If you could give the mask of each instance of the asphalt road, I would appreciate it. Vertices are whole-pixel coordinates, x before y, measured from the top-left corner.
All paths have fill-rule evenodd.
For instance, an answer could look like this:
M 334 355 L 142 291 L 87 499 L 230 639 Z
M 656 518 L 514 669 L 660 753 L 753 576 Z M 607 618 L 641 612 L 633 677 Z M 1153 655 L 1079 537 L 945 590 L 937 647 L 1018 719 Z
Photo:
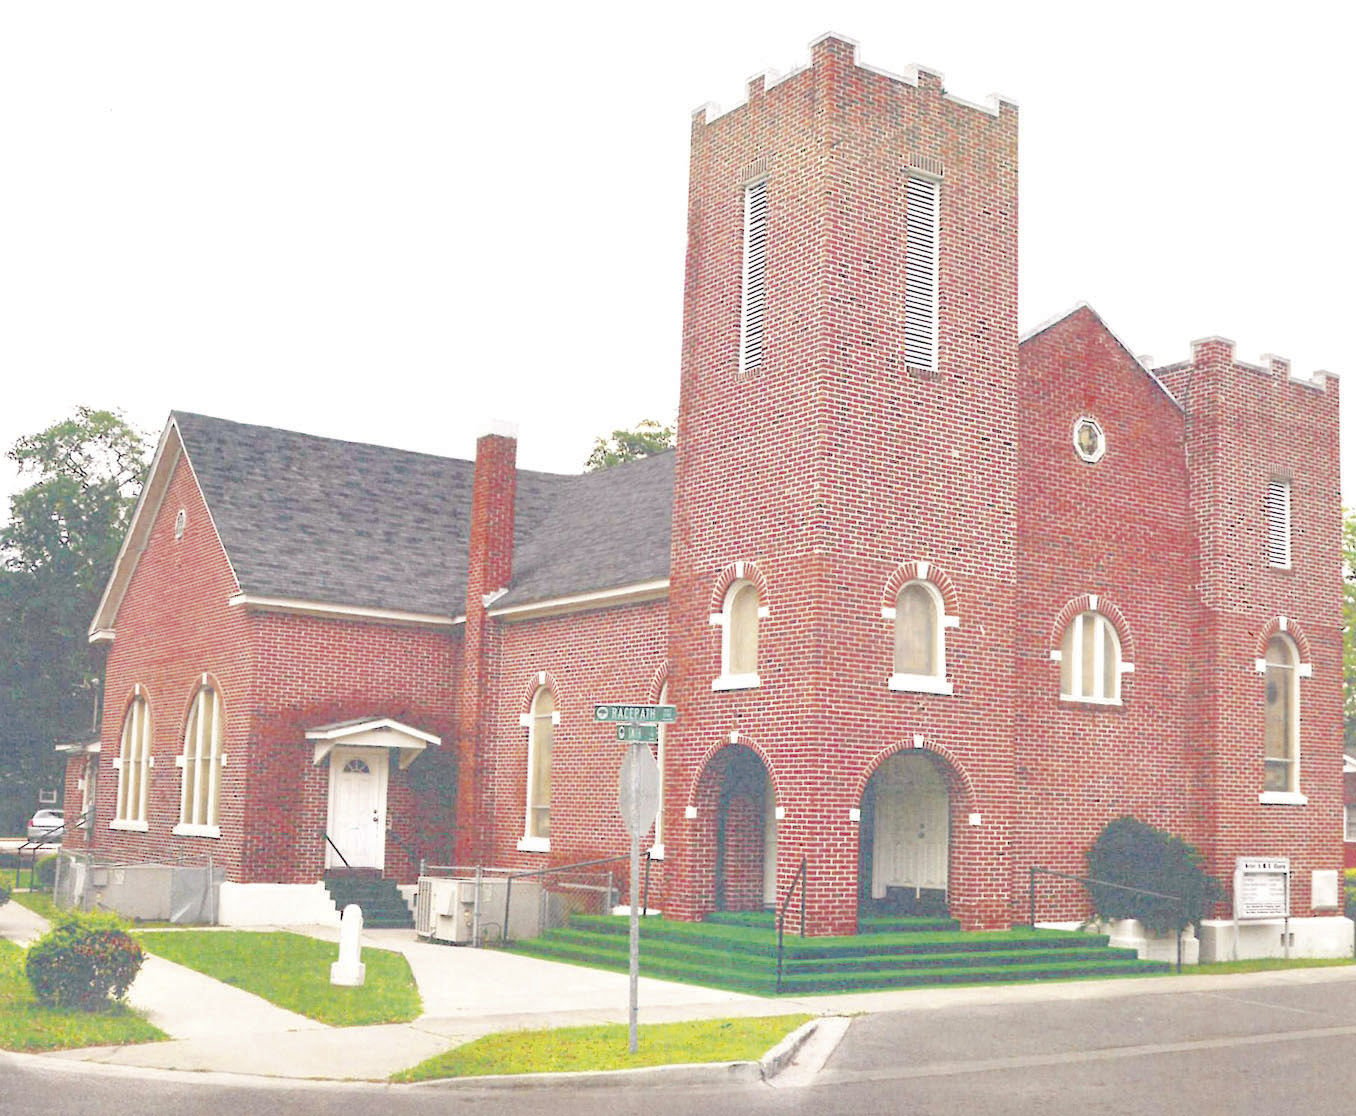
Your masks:
M 464 1086 L 403 1088 L 369 1085 L 242 1084 L 223 1078 L 138 1076 L 83 1064 L 0 1060 L 0 1114 L 47 1111 L 57 1096 L 64 1111 L 115 1111 L 125 1108 L 132 1089 L 138 1116 L 191 1116 L 197 1114 L 332 1116 L 477 1112 L 595 1116 L 600 1112 L 672 1116 L 776 1113 L 857 1116 L 884 1113 L 1024 1116 L 1037 1113 L 1274 1116 L 1294 1112 L 1312 1116 L 1356 1113 L 1356 981 L 1098 999 L 946 1007 L 858 1017 L 810 1086 L 797 1088 L 721 1083 L 679 1089 L 652 1084 L 582 1088 L 560 1084 L 503 1091 Z

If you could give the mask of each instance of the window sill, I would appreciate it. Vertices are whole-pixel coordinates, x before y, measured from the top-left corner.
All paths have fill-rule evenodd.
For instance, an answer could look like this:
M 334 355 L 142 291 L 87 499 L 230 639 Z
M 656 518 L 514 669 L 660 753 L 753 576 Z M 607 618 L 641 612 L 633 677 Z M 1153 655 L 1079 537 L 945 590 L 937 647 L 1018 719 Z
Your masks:
M 182 823 L 173 827 L 172 834 L 178 836 L 184 836 L 220 839 L 221 835 L 220 827 L 215 825 L 203 825 Z
M 760 676 L 754 672 L 749 674 L 722 675 L 713 680 L 711 687 L 713 691 L 726 691 L 756 688 L 760 686 Z
M 1299 792 L 1264 791 L 1258 795 L 1259 804 L 1268 805 L 1290 805 L 1303 806 L 1308 804 L 1307 796 Z
M 551 849 L 549 837 L 530 837 L 524 836 L 517 844 L 518 851 L 527 852 L 549 853 Z
M 108 828 L 112 830 L 135 832 L 147 832 L 149 827 L 147 822 L 143 821 L 125 820 L 115 820 L 110 822 Z
M 893 691 L 923 693 L 941 695 L 952 695 L 954 691 L 951 683 L 943 677 L 896 673 L 888 678 L 888 688 Z
M 1118 707 L 1123 705 L 1121 698 L 1105 698 L 1083 697 L 1060 694 L 1060 702 L 1076 705 L 1086 705 L 1106 707 Z

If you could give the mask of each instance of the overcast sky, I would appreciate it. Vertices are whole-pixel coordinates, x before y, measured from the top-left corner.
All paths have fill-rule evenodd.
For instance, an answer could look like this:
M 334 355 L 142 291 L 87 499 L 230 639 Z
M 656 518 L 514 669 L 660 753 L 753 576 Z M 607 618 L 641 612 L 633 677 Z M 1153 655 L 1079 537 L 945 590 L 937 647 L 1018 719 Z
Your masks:
M 1021 107 L 1021 319 L 1024 330 L 1087 300 L 1134 351 L 1162 363 L 1187 356 L 1191 339 L 1217 333 L 1236 339 L 1242 360 L 1270 352 L 1293 358 L 1296 371 L 1354 372 L 1351 36 L 1330 23 L 1339 7 L 1302 1 L 1285 5 L 926 3 L 627 4 L 286 3 L 3 3 L 0 15 L 0 447 L 85 405 L 121 408 L 135 425 L 157 434 L 171 408 L 468 458 L 494 419 L 518 424 L 522 466 L 576 472 L 598 433 L 676 414 L 690 114 L 701 103 L 737 103 L 751 74 L 805 64 L 810 40 L 830 29 L 859 41 L 861 61 L 896 72 L 915 62 L 943 72 L 948 90 L 974 101 L 998 91 Z M 0 462 L 0 505 L 20 482 L 9 462 Z M 1348 502 L 1356 502 L 1356 468 L 1343 469 Z

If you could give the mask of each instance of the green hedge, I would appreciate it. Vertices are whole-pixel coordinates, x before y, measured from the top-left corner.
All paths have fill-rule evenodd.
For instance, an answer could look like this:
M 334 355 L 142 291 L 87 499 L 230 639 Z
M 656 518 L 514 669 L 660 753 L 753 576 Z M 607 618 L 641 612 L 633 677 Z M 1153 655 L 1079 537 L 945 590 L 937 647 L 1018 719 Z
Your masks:
M 1106 825 L 1087 854 L 1088 876 L 1120 887 L 1089 886 L 1096 913 L 1103 919 L 1138 919 L 1153 933 L 1171 933 L 1199 923 L 1222 896 L 1221 886 L 1204 872 L 1202 855 L 1190 843 L 1133 817 L 1121 816 Z M 1134 888 L 1182 898 L 1182 902 L 1120 889 Z

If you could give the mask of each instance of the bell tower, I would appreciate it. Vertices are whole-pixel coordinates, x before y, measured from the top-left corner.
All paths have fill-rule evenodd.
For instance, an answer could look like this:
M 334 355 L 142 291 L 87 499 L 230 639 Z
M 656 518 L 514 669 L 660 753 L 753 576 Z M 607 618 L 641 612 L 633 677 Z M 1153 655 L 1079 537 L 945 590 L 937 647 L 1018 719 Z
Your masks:
M 667 744 L 673 772 L 666 795 L 670 905 L 676 914 L 699 915 L 714 905 L 736 870 L 718 859 L 746 846 L 768 863 L 764 902 L 790 887 L 804 857 L 810 933 L 848 933 L 855 927 L 863 784 L 893 749 L 927 749 L 951 787 L 951 910 L 968 925 L 1003 924 L 1007 889 L 1005 806 L 985 804 L 985 788 L 1011 779 L 1017 354 L 1017 112 L 1005 101 L 983 108 L 948 95 L 938 74 L 920 68 L 898 77 L 858 64 L 852 42 L 829 35 L 812 44 L 811 64 L 780 78 L 754 77 L 746 103 L 720 116 L 700 109 L 693 118 L 681 393 L 675 487 L 669 620 L 672 697 L 682 712 Z M 900 692 L 890 689 L 892 633 L 882 607 L 892 576 L 903 567 L 937 570 L 959 603 L 946 654 L 964 667 L 951 694 Z M 740 771 L 760 761 L 768 779 L 751 809 L 762 820 L 736 841 L 719 784 L 726 748 L 740 748 Z M 730 635 L 746 584 L 757 588 L 754 669 L 729 670 Z

